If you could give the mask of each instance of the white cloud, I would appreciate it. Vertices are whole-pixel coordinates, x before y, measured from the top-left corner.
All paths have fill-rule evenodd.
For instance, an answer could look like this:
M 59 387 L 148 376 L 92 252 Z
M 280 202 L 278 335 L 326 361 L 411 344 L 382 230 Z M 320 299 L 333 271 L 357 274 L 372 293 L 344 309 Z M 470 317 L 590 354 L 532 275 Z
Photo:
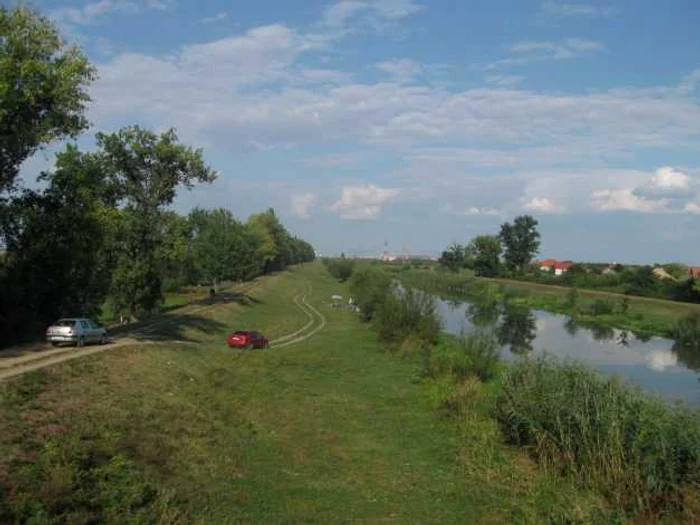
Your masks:
M 222 11 L 212 16 L 206 17 L 199 19 L 200 23 L 207 24 L 222 21 L 228 18 L 228 13 L 224 11 Z
M 350 0 L 342 0 L 331 5 L 325 10 L 323 21 L 324 25 L 334 28 L 341 29 L 345 26 L 354 18 L 360 15 L 366 16 L 371 21 L 393 21 L 398 20 L 419 12 L 424 8 L 411 0 L 368 0 L 364 1 Z
M 488 75 L 484 78 L 484 82 L 499 87 L 511 88 L 519 84 L 523 80 L 523 76 L 509 75 L 499 75 Z
M 688 213 L 700 215 L 700 200 L 697 200 L 699 201 L 686 203 L 683 209 L 684 211 Z
M 617 210 L 642 212 L 649 213 L 663 210 L 666 205 L 666 201 L 652 201 L 639 197 L 634 194 L 632 189 L 607 189 L 593 192 L 590 197 L 590 203 L 592 208 L 599 211 L 615 211 Z
M 491 208 L 470 207 L 462 213 L 466 216 L 476 216 L 480 215 L 491 216 L 495 216 L 500 214 L 499 210 Z
M 139 13 L 144 8 L 162 10 L 169 6 L 166 2 L 155 0 L 140 1 L 134 0 L 100 0 L 93 2 L 88 2 L 80 8 L 70 7 L 60 7 L 55 9 L 50 12 L 51 17 L 60 24 L 73 25 L 89 25 L 94 23 L 99 19 L 111 13 L 125 13 L 132 14 Z
M 594 51 L 599 51 L 604 49 L 604 45 L 600 42 L 575 38 L 568 38 L 558 42 L 550 41 L 524 41 L 513 44 L 508 49 L 516 57 L 499 60 L 487 66 L 487 69 L 493 69 L 501 66 L 520 65 L 543 61 L 570 59 L 575 58 L 587 52 Z
M 314 206 L 317 200 L 317 196 L 313 193 L 302 193 L 300 194 L 293 194 L 291 204 L 293 213 L 300 218 L 309 218 L 311 210 Z
M 355 155 L 322 155 L 318 156 L 305 158 L 303 162 L 308 166 L 316 168 L 331 168 L 352 165 L 358 163 L 358 157 Z
M 553 201 L 548 198 L 544 197 L 539 198 L 535 197 L 528 200 L 523 200 L 522 208 L 526 210 L 538 212 L 551 212 L 556 210 L 555 206 Z
M 615 13 L 615 8 L 607 6 L 595 6 L 590 4 L 568 3 L 561 3 L 553 1 L 548 1 L 540 4 L 540 15 L 545 16 L 571 17 L 578 16 L 601 17 L 609 16 Z
M 380 62 L 375 65 L 376 68 L 392 76 L 397 82 L 410 82 L 416 76 L 422 73 L 422 68 L 420 64 L 410 59 L 399 59 Z
M 382 206 L 392 201 L 399 193 L 398 189 L 376 187 L 373 183 L 361 186 L 346 186 L 342 188 L 340 199 L 329 206 L 329 209 L 339 214 L 342 219 L 351 220 L 375 220 L 381 211 Z
M 671 167 L 663 167 L 656 170 L 647 183 L 635 189 L 634 193 L 638 196 L 651 199 L 670 198 L 680 198 L 692 196 L 693 192 L 693 182 L 691 177 L 687 174 Z

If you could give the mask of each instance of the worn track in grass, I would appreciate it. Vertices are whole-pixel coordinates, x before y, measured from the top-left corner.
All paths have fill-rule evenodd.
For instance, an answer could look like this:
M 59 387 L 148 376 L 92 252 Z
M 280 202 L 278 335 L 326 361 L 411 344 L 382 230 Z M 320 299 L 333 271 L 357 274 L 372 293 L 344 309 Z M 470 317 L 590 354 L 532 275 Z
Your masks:
M 30 354 L 13 357 L 0 361 L 0 380 L 9 378 L 69 360 L 90 355 L 125 346 L 171 342 L 182 344 L 199 344 L 176 340 L 167 340 L 149 341 L 138 338 L 151 334 L 160 328 L 169 324 L 177 323 L 180 317 L 203 313 L 226 305 L 231 303 L 218 303 L 205 305 L 188 305 L 174 311 L 163 318 L 142 324 L 134 329 L 124 331 L 118 340 L 112 340 L 106 345 L 83 347 L 67 347 L 34 352 Z M 309 321 L 301 328 L 291 333 L 271 341 L 270 345 L 276 349 L 283 348 L 304 341 L 324 328 L 327 322 L 326 318 L 316 309 L 305 300 L 312 291 L 309 285 L 306 293 L 296 295 L 293 300 L 298 309 L 308 317 Z M 237 293 L 243 294 L 258 286 L 259 281 L 252 281 L 232 290 Z M 42 347 L 48 348 L 47 344 Z

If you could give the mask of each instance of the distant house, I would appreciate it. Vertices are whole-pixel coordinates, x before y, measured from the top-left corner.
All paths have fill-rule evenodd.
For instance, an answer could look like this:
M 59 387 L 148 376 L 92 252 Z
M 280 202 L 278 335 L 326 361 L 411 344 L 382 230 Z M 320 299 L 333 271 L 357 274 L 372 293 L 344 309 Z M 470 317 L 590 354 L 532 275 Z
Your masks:
M 541 271 L 553 272 L 555 276 L 560 276 L 570 271 L 573 267 L 573 263 L 570 261 L 558 261 L 555 259 L 545 259 L 537 262 Z
M 700 279 L 700 267 L 690 267 L 689 266 L 688 271 L 689 276 L 695 279 Z

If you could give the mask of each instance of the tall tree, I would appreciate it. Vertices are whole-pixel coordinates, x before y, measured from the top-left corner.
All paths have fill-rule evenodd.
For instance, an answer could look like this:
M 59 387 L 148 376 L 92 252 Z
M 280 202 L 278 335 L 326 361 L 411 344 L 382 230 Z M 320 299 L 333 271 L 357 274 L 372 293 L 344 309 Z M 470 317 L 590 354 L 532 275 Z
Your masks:
M 0 6 L 0 195 L 12 189 L 22 162 L 34 153 L 44 144 L 62 138 L 75 136 L 89 125 L 83 114 L 89 99 L 86 89 L 94 77 L 95 71 L 84 56 L 76 47 L 65 44 L 55 26 L 46 18 L 24 6 L 12 8 Z
M 128 308 L 132 316 L 146 314 L 156 308 L 162 300 L 162 285 L 157 256 L 162 239 L 163 209 L 173 202 L 178 187 L 183 186 L 189 189 L 197 182 L 212 182 L 217 175 L 204 163 L 201 151 L 181 144 L 174 130 L 169 130 L 159 135 L 136 126 L 122 129 L 116 133 L 109 134 L 97 133 L 97 145 L 107 173 L 124 210 L 125 219 L 119 234 L 121 256 L 113 277 L 111 294 L 115 305 Z
M 97 158 L 82 154 L 70 145 L 66 151 L 57 155 L 55 171 L 40 176 L 49 185 L 43 193 L 27 191 L 12 200 L 3 224 L 8 250 L 5 268 L 6 272 L 0 316 L 4 319 L 2 331 L 7 339 L 15 339 L 23 333 L 34 333 L 58 317 L 69 315 L 90 315 L 98 313 L 108 288 L 111 265 L 105 246 L 108 232 L 109 208 L 113 201 L 110 191 L 104 183 L 104 174 Z
M 199 275 L 206 280 L 216 282 L 227 279 L 236 280 L 248 279 L 258 274 L 261 268 L 261 262 L 257 248 L 257 239 L 251 231 L 243 224 L 234 218 L 230 211 L 223 209 L 208 210 L 196 209 L 189 214 L 189 219 L 193 232 L 193 239 L 192 243 L 194 260 Z
M 441 266 L 451 271 L 456 272 L 464 266 L 465 251 L 464 246 L 454 241 L 445 251 L 443 251 L 438 261 Z
M 527 215 L 515 217 L 513 224 L 506 222 L 501 226 L 500 237 L 505 251 L 504 256 L 505 264 L 510 271 L 518 273 L 522 273 L 527 265 L 531 262 L 539 250 L 540 240 L 540 235 L 537 229 L 538 222 L 534 217 Z
M 490 235 L 481 235 L 474 238 L 471 244 L 474 255 L 474 270 L 476 275 L 488 277 L 493 277 L 499 274 L 501 265 L 500 260 L 502 249 L 501 242 L 499 237 Z

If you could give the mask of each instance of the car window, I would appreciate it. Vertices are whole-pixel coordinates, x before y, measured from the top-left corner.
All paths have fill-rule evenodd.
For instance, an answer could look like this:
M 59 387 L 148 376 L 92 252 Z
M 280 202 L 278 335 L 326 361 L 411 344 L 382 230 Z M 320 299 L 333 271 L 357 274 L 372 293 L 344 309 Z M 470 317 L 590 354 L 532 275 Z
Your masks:
M 258 332 L 252 331 L 251 333 L 251 337 L 256 338 L 260 337 L 259 336 Z
M 80 322 L 83 329 L 91 329 L 91 327 L 88 321 L 84 320 L 81 320 Z
M 87 320 L 87 321 L 91 328 L 95 329 L 99 329 L 100 327 L 98 324 L 91 320 Z
M 75 320 L 69 319 L 62 319 L 53 324 L 56 326 L 71 327 L 75 324 Z

